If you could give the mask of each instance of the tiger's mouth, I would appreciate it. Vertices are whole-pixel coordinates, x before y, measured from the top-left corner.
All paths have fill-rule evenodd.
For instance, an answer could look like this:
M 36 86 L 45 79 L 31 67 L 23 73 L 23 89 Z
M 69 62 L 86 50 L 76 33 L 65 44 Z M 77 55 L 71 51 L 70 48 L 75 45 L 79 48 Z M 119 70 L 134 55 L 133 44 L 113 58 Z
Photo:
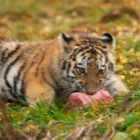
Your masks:
M 86 94 L 90 95 L 94 95 L 95 94 L 101 89 L 103 88 L 100 88 L 94 91 L 90 92 L 87 91 Z
M 97 93 L 101 88 L 100 88 L 96 90 L 91 92 L 84 90 L 78 89 L 80 90 L 74 90 L 74 92 L 78 92 L 83 93 L 89 95 L 93 95 Z
M 79 85 L 75 85 L 73 89 L 74 89 L 73 92 L 80 92 L 88 95 L 92 95 L 96 94 L 99 90 L 103 89 L 103 86 L 99 86 L 98 88 L 91 90 L 93 89 L 89 90 L 85 90 L 87 89 L 85 88 L 78 84 Z

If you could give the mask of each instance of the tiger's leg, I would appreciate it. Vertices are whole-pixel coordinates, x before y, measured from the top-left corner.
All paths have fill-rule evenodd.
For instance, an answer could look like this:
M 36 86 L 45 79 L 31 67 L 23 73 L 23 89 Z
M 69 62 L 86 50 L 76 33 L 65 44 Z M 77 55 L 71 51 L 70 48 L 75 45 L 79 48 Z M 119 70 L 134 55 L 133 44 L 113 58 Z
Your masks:
M 128 90 L 121 80 L 116 77 L 116 82 L 114 86 L 116 90 L 117 88 L 117 95 L 119 95 L 123 94 L 123 95 L 128 93 Z
M 45 101 L 47 104 L 52 104 L 54 98 L 55 92 L 53 88 L 49 85 L 45 83 L 41 83 L 34 81 L 32 81 L 26 88 L 26 92 L 27 100 L 30 105 L 34 105 L 36 103 L 41 100 Z
M 117 93 L 117 95 L 122 94 L 127 94 L 128 92 L 128 90 L 119 78 L 115 75 L 111 75 L 109 79 L 105 82 L 105 87 L 112 95 L 116 95 Z

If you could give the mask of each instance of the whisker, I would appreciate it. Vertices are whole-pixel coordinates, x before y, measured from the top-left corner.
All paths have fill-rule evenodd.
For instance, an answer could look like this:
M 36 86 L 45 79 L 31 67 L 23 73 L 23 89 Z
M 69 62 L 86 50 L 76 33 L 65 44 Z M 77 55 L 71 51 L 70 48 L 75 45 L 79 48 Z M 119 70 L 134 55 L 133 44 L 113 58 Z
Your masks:
M 82 91 L 82 92 L 87 93 L 85 89 L 78 83 L 77 84 Z
M 73 90 L 71 89 L 66 89 L 68 90 L 63 90 L 63 92 L 73 92 Z

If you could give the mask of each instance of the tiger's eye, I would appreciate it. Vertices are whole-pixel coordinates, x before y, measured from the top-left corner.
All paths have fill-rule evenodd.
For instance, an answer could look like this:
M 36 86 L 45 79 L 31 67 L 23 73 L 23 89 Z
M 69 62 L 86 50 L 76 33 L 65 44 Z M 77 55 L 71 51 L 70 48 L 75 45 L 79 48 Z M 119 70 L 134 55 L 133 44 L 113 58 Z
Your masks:
M 105 70 L 103 69 L 99 69 L 98 72 L 98 74 L 104 74 Z
M 83 68 L 77 68 L 79 73 L 81 74 L 85 74 L 85 69 Z

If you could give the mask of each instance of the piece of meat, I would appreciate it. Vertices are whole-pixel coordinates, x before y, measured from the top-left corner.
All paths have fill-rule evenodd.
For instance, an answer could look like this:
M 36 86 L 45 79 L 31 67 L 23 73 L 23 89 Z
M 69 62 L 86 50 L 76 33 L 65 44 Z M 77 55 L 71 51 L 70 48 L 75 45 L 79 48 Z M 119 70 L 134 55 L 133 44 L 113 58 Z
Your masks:
M 74 109 L 72 108 L 79 110 L 82 108 L 80 107 L 89 107 L 94 105 L 96 103 L 94 102 L 99 103 L 105 103 L 113 101 L 113 97 L 110 94 L 106 89 L 101 89 L 92 95 L 88 95 L 84 93 L 80 92 L 74 92 L 70 95 L 67 103 L 66 104 L 66 108 L 69 109 Z

